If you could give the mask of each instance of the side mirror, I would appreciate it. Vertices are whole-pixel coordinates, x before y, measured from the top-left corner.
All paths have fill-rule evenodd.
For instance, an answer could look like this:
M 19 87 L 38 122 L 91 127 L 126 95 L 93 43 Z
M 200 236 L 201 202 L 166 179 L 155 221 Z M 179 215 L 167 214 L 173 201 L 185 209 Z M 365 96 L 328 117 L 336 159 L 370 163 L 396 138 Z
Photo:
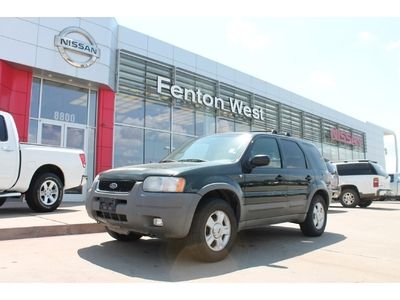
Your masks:
M 270 161 L 270 159 L 268 155 L 255 155 L 250 161 L 250 165 L 252 168 L 256 167 L 265 166 L 269 165 Z

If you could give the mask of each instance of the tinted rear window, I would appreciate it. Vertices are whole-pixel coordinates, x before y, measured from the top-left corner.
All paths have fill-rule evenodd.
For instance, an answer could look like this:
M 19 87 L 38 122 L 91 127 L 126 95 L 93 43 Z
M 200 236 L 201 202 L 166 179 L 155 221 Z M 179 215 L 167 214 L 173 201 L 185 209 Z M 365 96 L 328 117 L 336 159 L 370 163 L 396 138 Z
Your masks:
M 335 167 L 337 167 L 338 174 L 342 176 L 357 175 L 376 175 L 377 173 L 373 167 L 368 163 L 347 163 L 345 164 L 339 164 Z
M 375 169 L 377 174 L 381 176 L 387 177 L 388 175 L 384 169 L 383 167 L 378 164 L 374 163 L 372 163 L 372 165 Z
M 311 164 L 311 166 L 312 168 L 322 170 L 326 170 L 327 167 L 323 158 L 321 154 L 318 149 L 313 145 L 308 144 L 304 143 L 303 146 L 304 149 Z M 332 168 L 333 172 L 335 171 Z
M 328 171 L 332 174 L 335 174 L 336 173 L 336 169 L 335 165 L 334 165 L 329 161 L 325 161 Z
M 304 154 L 303 152 L 298 145 L 298 144 L 292 141 L 282 139 L 281 141 L 282 149 L 281 148 L 286 163 L 286 167 L 289 168 L 306 168 L 306 164 Z
M 4 117 L 2 116 L 0 116 L 0 141 L 2 141 L 3 142 L 8 140 L 7 130 Z

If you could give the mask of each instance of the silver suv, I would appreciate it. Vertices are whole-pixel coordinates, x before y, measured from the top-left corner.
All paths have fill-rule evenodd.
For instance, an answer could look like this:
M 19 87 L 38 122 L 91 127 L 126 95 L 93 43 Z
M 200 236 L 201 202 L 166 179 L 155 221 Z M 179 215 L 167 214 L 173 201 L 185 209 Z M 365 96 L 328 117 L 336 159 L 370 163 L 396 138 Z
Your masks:
M 364 208 L 369 206 L 375 200 L 383 200 L 390 192 L 390 178 L 383 168 L 377 162 L 368 160 L 360 160 L 356 161 L 347 161 L 335 163 L 339 176 L 339 185 L 341 188 L 341 192 L 338 198 L 343 207 L 352 208 L 357 206 Z

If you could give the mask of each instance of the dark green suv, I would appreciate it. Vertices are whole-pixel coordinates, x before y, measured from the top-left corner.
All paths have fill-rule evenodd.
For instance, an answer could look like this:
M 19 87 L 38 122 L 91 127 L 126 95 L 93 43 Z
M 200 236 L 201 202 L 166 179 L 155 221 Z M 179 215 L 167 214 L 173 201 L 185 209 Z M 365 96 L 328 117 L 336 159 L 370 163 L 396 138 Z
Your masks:
M 118 240 L 124 241 L 135 240 L 144 235 L 166 238 L 185 238 L 189 249 L 196 258 L 206 261 L 217 261 L 223 259 L 233 246 L 236 235 L 240 230 L 284 222 L 298 223 L 303 233 L 308 236 L 319 236 L 324 232 L 331 195 L 326 183 L 330 179 L 325 163 L 318 150 L 312 143 L 287 136 L 257 132 L 259 133 L 228 133 L 211 135 L 194 140 L 173 152 L 159 163 L 130 166 L 109 170 L 96 177 L 88 194 L 86 208 L 90 217 L 105 225 L 109 234 Z

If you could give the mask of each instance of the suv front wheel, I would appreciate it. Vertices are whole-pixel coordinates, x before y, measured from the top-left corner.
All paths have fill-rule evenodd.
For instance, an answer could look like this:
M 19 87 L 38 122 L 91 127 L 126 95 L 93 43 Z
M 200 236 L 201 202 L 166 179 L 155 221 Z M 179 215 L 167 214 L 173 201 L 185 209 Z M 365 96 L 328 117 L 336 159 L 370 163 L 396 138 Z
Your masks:
M 324 231 L 326 226 L 327 218 L 327 211 L 326 204 L 324 198 L 320 195 L 315 195 L 312 200 L 304 222 L 300 223 L 300 227 L 302 231 L 305 236 L 320 236 Z
M 194 216 L 190 232 L 188 238 L 188 249 L 195 258 L 207 262 L 212 262 L 219 261 L 225 258 L 228 254 L 233 245 L 237 232 L 237 221 L 232 208 L 226 201 L 217 198 L 213 198 L 204 203 L 201 203 Z
M 353 189 L 344 189 L 341 194 L 339 200 L 340 198 L 340 202 L 344 208 L 353 208 L 357 206 L 360 200 L 359 197 L 358 192 Z

